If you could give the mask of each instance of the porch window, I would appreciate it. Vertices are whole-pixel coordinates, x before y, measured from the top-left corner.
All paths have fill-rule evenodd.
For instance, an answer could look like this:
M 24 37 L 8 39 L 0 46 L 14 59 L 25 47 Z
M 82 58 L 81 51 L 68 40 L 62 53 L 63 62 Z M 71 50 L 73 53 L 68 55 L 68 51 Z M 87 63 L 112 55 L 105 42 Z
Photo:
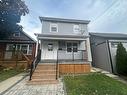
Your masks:
M 21 49 L 24 54 L 27 54 L 27 51 L 28 45 L 22 45 L 22 48 Z
M 72 43 L 67 43 L 67 52 L 72 52 Z
M 15 46 L 12 44 L 7 44 L 6 50 L 9 51 L 10 51 L 14 50 Z
M 73 43 L 73 52 L 77 52 L 78 47 L 77 43 Z
M 29 45 L 28 50 L 28 54 L 32 54 L 32 45 Z
M 21 46 L 21 51 L 25 54 L 31 55 L 32 53 L 32 45 L 29 45 L 25 44 Z
M 76 43 L 67 43 L 67 52 L 77 52 L 78 48 L 78 44 Z
M 48 44 L 48 51 L 53 51 L 53 44 Z
M 54 23 L 50 24 L 50 32 L 58 32 L 58 25 Z

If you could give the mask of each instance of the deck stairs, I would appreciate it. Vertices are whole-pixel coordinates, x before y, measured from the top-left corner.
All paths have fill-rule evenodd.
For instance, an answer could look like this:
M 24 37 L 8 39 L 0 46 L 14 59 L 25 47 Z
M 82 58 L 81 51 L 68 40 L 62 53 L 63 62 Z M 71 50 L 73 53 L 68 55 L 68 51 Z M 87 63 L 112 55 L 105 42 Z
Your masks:
M 56 64 L 54 63 L 39 63 L 36 68 L 34 72 L 33 73 L 31 81 L 29 81 L 29 84 L 38 84 L 36 85 L 41 84 L 54 84 L 58 83 L 58 81 L 56 77 L 57 77 L 56 72 L 57 74 L 56 69 Z

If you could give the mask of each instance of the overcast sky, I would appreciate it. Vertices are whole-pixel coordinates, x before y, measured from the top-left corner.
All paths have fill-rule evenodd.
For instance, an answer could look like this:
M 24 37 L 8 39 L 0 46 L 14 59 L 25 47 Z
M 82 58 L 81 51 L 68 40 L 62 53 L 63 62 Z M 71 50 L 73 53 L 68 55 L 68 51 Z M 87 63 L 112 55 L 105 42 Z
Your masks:
M 76 19 L 89 20 L 91 21 L 88 27 L 90 33 L 91 32 L 112 32 L 127 33 L 127 0 L 25 0 L 25 2 L 28 7 L 30 11 L 30 13 L 22 18 L 21 23 L 24 28 L 24 31 L 28 34 L 34 38 L 35 38 L 34 33 L 40 33 L 41 31 L 41 24 L 39 20 L 39 16 L 44 16 L 62 18 L 71 18 Z

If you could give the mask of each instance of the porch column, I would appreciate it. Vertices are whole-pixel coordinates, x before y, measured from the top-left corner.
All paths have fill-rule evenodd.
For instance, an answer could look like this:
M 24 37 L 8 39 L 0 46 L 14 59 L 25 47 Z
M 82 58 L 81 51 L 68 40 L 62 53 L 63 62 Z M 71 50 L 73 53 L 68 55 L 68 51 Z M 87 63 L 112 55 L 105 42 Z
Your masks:
M 35 58 L 37 56 L 38 52 L 38 50 L 39 40 L 37 39 L 36 47 Z
M 88 61 L 91 62 L 92 62 L 91 51 L 89 38 L 87 38 L 87 46 L 86 44 L 87 48 L 88 56 Z

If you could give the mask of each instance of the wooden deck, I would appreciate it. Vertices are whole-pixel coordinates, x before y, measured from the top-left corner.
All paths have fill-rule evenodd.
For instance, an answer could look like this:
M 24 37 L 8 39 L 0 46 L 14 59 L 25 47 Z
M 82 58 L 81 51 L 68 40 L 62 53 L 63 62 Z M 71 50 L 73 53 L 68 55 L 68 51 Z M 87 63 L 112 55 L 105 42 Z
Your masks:
M 86 64 L 80 63 L 71 63 L 65 64 L 67 63 L 61 63 L 63 64 L 59 64 L 59 73 L 60 75 L 67 74 L 78 74 L 89 73 L 91 69 L 91 67 L 89 63 L 84 63 Z

